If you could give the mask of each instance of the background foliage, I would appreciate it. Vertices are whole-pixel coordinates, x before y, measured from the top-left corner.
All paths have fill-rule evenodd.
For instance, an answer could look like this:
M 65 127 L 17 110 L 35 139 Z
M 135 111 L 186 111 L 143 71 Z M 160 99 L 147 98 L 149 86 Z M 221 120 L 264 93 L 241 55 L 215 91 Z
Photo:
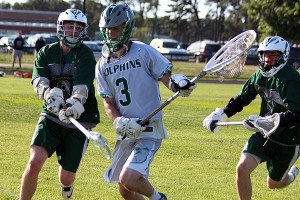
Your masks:
M 136 28 L 133 36 L 143 41 L 149 43 L 152 38 L 164 35 L 176 39 L 181 42 L 190 43 L 199 40 L 208 39 L 223 42 L 245 30 L 252 29 L 256 30 L 258 34 L 258 41 L 260 41 L 267 35 L 279 35 L 293 43 L 298 44 L 300 41 L 300 35 L 298 34 L 300 27 L 300 0 L 268 0 L 264 1 L 254 0 L 171 0 L 171 4 L 167 8 L 161 8 L 161 4 L 163 0 L 129 0 L 125 1 L 107 0 L 72 0 L 68 1 L 58 0 L 28 0 L 24 3 L 16 3 L 12 5 L 8 3 L 4 3 L 0 4 L 2 8 L 7 9 L 43 10 L 48 11 L 63 11 L 68 8 L 73 7 L 83 10 L 87 14 L 89 26 L 89 36 L 93 38 L 99 29 L 98 26 L 100 14 L 107 5 L 118 2 L 128 3 L 134 10 L 136 18 Z M 200 18 L 200 14 L 205 11 L 198 6 L 204 2 L 208 10 L 207 14 L 204 18 Z M 159 9 L 164 9 L 167 13 L 166 17 L 157 15 Z

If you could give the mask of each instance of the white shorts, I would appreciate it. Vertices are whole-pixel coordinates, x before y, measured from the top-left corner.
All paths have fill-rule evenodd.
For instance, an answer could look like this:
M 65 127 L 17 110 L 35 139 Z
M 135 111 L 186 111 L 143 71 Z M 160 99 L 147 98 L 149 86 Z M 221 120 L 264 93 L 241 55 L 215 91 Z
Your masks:
M 155 154 L 160 147 L 163 139 L 142 138 L 135 140 L 117 140 L 114 152 L 112 163 L 107 170 L 104 175 L 104 179 L 108 182 L 114 183 L 118 183 L 120 174 L 123 169 L 129 168 L 139 172 L 143 175 L 145 179 L 148 179 L 150 165 L 153 160 Z

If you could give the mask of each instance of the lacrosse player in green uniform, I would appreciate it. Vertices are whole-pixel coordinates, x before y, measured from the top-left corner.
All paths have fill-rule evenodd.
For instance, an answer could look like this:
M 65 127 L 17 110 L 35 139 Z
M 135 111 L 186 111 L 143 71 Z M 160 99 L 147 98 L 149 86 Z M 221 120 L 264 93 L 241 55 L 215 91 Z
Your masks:
M 126 4 L 109 5 L 102 13 L 99 22 L 100 30 L 104 38 L 105 42 L 102 52 L 103 56 L 98 62 L 96 66 L 96 78 L 98 91 L 102 99 L 106 113 L 113 122 L 117 135 L 117 140 L 112 163 L 104 175 L 106 181 L 114 183 L 119 183 L 119 191 L 124 199 L 137 200 L 141 200 L 147 197 L 152 200 L 167 200 L 166 195 L 157 191 L 148 180 L 150 165 L 156 153 L 160 147 L 163 139 L 167 139 L 167 134 L 162 121 L 162 112 L 158 113 L 150 119 L 148 124 L 144 127 L 137 122 L 144 118 L 162 104 L 161 103 L 158 80 L 162 82 L 173 91 L 179 91 L 180 96 L 188 96 L 196 86 L 188 78 L 181 74 L 175 74 L 171 76 L 172 65 L 165 57 L 150 46 L 140 42 L 131 41 L 130 37 L 134 27 L 134 15 L 130 7 Z
M 218 131 L 219 127 L 214 124 L 217 122 L 221 122 L 241 111 L 254 100 L 257 95 L 261 96 L 262 101 L 259 115 L 251 115 L 248 119 L 243 121 L 243 125 L 248 129 L 255 132 L 249 139 L 244 148 L 236 168 L 236 180 L 237 192 L 240 199 L 246 200 L 251 199 L 252 193 L 252 188 L 250 175 L 260 163 L 265 162 L 267 163 L 268 176 L 267 183 L 270 189 L 284 188 L 294 181 L 299 171 L 297 167 L 293 166 L 299 155 L 300 133 L 300 77 L 298 72 L 291 66 L 287 64 L 290 51 L 290 46 L 288 42 L 279 36 L 267 37 L 259 45 L 258 51 L 259 59 L 259 68 L 245 83 L 240 93 L 235 97 L 230 99 L 229 103 L 223 108 L 218 108 L 212 113 L 204 119 L 203 124 L 205 128 L 212 132 Z
M 95 58 L 91 50 L 82 43 L 87 31 L 87 18 L 80 10 L 72 9 L 68 9 L 59 15 L 57 23 L 57 36 L 61 42 L 50 44 L 42 48 L 38 53 L 34 65 L 32 81 L 33 87 L 39 98 L 43 99 L 43 107 L 32 140 L 30 148 L 30 157 L 26 168 L 22 178 L 20 193 L 20 200 L 32 199 L 37 186 L 38 176 L 46 160 L 55 152 L 60 166 L 58 174 L 61 185 L 63 199 L 69 199 L 72 194 L 76 172 L 86 150 L 88 143 L 87 138 L 75 126 L 71 124 L 68 117 L 72 117 L 79 120 L 88 130 L 94 127 L 99 123 L 99 112 L 93 83 L 95 75 Z

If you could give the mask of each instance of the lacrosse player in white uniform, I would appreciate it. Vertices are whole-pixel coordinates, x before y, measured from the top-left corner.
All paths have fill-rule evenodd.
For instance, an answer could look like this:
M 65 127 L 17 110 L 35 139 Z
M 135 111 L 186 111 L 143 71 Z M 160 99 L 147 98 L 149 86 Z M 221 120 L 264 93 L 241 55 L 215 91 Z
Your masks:
M 230 99 L 229 103 L 223 108 L 218 108 L 203 120 L 203 126 L 211 132 L 217 132 L 220 127 L 215 125 L 216 122 L 223 122 L 228 118 L 243 110 L 243 107 L 248 105 L 259 95 L 262 99 L 260 111 L 259 115 L 251 115 L 248 120 L 244 120 L 244 126 L 248 129 L 254 132 L 247 142 L 243 150 L 239 161 L 236 168 L 236 183 L 239 199 L 244 200 L 250 200 L 252 196 L 251 174 L 260 163 L 266 162 L 268 173 L 267 184 L 270 189 L 277 189 L 285 187 L 294 181 L 299 171 L 297 167 L 293 166 L 299 156 L 300 138 L 300 76 L 293 66 L 287 64 L 290 51 L 290 47 L 288 42 L 279 36 L 268 36 L 259 45 L 259 69 L 247 80 L 242 89 L 235 97 Z
M 103 56 L 96 65 L 96 74 L 97 88 L 99 93 L 102 98 L 106 113 L 113 122 L 117 135 L 117 140 L 112 163 L 104 175 L 105 180 L 112 183 L 119 183 L 119 191 L 124 199 L 137 200 L 141 200 L 147 197 L 152 200 L 167 199 L 166 195 L 157 191 L 148 181 L 149 169 L 155 154 L 161 146 L 162 139 L 167 139 L 167 134 L 162 121 L 162 112 L 158 113 L 150 119 L 148 125 L 142 126 L 137 121 L 144 118 L 154 110 L 161 105 L 161 101 L 158 81 L 161 81 L 173 91 L 179 91 L 181 96 L 189 96 L 196 85 L 183 75 L 179 74 L 171 75 L 172 65 L 165 57 L 150 46 L 140 42 L 134 42 L 130 40 L 135 21 L 133 12 L 127 4 L 117 4 L 108 6 L 101 14 L 99 25 L 101 33 L 105 39 L 105 44 L 102 50 Z

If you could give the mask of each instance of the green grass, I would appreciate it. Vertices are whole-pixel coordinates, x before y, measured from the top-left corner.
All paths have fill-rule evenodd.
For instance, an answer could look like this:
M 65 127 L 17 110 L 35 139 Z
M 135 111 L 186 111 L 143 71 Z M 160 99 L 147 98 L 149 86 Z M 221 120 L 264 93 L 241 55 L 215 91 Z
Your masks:
M 199 83 L 197 88 L 190 97 L 186 98 L 179 97 L 164 109 L 164 121 L 170 138 L 164 141 L 151 166 L 150 180 L 159 191 L 165 192 L 170 200 L 232 200 L 237 199 L 235 184 L 235 166 L 239 159 L 240 153 L 244 145 L 251 133 L 239 126 L 222 127 L 219 133 L 211 134 L 202 128 L 202 120 L 217 107 L 223 107 L 234 94 L 239 91 L 241 84 L 221 84 Z M 29 157 L 29 146 L 41 107 L 41 101 L 35 95 L 29 79 L 15 78 L 11 76 L 0 77 L 0 120 L 1 124 L 0 151 L 0 199 L 17 199 L 19 191 L 21 177 Z M 73 200 L 80 200 L 86 199 L 109 200 L 122 199 L 119 194 L 117 185 L 106 183 L 102 177 L 106 169 L 110 164 L 93 145 L 90 145 L 77 175 Z M 267 199 L 278 200 L 284 199 L 295 200 L 300 199 L 299 189 L 300 185 L 299 178 L 289 187 L 282 190 L 271 190 L 266 187 L 266 180 L 267 172 L 263 163 L 252 175 L 253 191 L 253 200 Z M 46 200 L 51 199 L 60 199 L 60 190 L 57 176 L 58 164 L 54 155 L 46 163 L 39 177 L 38 187 L 34 199 Z M 101 123 L 94 130 L 100 132 L 107 138 L 112 149 L 115 143 L 115 132 L 111 122 L 106 116 L 99 96 L 98 101 L 101 117 Z M 250 115 L 258 112 L 260 102 L 258 99 L 228 121 L 242 120 Z M 163 101 L 173 95 L 167 88 L 161 87 Z

